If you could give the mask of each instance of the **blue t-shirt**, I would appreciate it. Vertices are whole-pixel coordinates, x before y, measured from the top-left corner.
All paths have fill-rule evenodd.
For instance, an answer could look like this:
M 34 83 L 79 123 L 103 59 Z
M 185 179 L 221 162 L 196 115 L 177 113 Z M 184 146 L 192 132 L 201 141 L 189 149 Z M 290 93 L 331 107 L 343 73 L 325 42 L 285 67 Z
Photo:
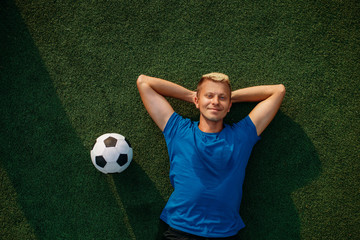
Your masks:
M 245 225 L 239 214 L 242 192 L 242 187 L 245 175 L 245 169 L 253 147 L 259 139 L 254 125 L 249 116 L 237 123 L 232 125 L 225 124 L 223 130 L 218 133 L 204 133 L 198 127 L 198 122 L 194 122 L 189 119 L 185 119 L 175 112 L 169 119 L 163 132 L 167 145 L 170 162 L 170 180 L 174 190 L 160 216 L 163 221 L 173 228 L 196 235 L 206 237 L 229 237 L 237 234 Z

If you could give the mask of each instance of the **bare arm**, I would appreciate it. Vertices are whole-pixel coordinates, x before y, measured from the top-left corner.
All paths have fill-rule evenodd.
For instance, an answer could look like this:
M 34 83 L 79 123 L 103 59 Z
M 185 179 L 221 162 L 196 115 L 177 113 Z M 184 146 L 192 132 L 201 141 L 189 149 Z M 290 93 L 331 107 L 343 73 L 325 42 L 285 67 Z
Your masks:
M 143 75 L 140 75 L 137 80 L 137 86 L 142 100 L 146 109 L 152 118 L 159 128 L 163 131 L 165 127 L 167 122 L 173 113 L 174 111 L 170 104 L 164 97 L 171 97 L 175 98 L 189 102 L 194 102 L 194 98 L 196 93 L 174 83 L 158 78 L 151 77 Z
M 232 103 L 241 102 L 259 102 L 255 107 L 250 113 L 249 116 L 253 122 L 256 127 L 257 133 L 259 135 L 263 132 L 273 119 L 279 109 L 283 99 L 285 95 L 285 89 L 284 85 L 281 84 L 277 85 L 272 85 L 258 86 L 241 89 L 236 90 L 232 92 Z

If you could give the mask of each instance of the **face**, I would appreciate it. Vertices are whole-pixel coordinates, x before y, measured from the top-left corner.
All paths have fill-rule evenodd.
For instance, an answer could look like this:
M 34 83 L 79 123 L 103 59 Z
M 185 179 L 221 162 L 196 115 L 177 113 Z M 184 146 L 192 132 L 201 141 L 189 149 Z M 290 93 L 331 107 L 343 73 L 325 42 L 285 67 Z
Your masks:
M 195 103 L 196 107 L 200 110 L 201 117 L 203 117 L 208 120 L 216 122 L 222 121 L 230 110 L 231 104 L 231 94 L 228 87 L 226 83 L 216 82 L 210 81 L 212 80 L 207 80 L 202 83 L 199 93 L 195 99 Z

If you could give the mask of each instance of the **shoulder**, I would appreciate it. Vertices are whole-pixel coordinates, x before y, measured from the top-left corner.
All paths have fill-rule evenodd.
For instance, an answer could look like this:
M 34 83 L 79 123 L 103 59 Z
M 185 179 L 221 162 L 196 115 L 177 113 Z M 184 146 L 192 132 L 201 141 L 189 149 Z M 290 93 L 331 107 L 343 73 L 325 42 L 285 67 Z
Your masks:
M 231 125 L 230 126 L 230 127 L 235 134 L 240 138 L 246 138 L 252 142 L 256 143 L 260 138 L 257 134 L 256 127 L 249 116 L 247 116 L 238 122 Z
M 256 128 L 254 124 L 248 114 L 246 117 L 242 119 L 238 122 L 233 124 L 232 126 L 235 128 L 247 129 Z
M 182 116 L 175 112 L 170 116 L 170 117 L 165 126 L 163 133 L 166 136 L 164 137 L 173 135 L 178 132 L 184 130 L 189 129 L 193 126 L 193 122 L 189 119 Z

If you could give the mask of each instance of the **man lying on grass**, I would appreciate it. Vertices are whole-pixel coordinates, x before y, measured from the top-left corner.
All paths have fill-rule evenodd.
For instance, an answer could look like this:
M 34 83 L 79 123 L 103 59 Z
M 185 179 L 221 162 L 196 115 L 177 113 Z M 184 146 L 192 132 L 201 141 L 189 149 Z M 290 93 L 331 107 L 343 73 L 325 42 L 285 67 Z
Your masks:
M 245 170 L 249 158 L 253 147 L 260 138 L 259 136 L 274 118 L 281 104 L 285 94 L 285 86 L 279 85 L 257 86 L 231 91 L 229 79 L 227 75 L 219 73 L 211 73 L 203 76 L 198 84 L 197 91 L 191 91 L 181 86 L 162 79 L 140 75 L 137 81 L 137 86 L 144 105 L 151 117 L 163 133 L 166 141 L 170 162 L 170 179 L 174 190 L 161 214 L 161 219 L 170 226 L 164 234 L 164 239 L 199 239 L 214 238 L 237 239 L 237 234 L 245 225 L 239 214 Z M 182 117 L 175 112 L 165 97 L 172 97 L 192 103 L 200 110 L 200 120 L 196 122 Z M 232 125 L 224 124 L 223 120 L 230 110 L 232 103 L 239 102 L 259 102 L 251 112 L 242 120 Z

